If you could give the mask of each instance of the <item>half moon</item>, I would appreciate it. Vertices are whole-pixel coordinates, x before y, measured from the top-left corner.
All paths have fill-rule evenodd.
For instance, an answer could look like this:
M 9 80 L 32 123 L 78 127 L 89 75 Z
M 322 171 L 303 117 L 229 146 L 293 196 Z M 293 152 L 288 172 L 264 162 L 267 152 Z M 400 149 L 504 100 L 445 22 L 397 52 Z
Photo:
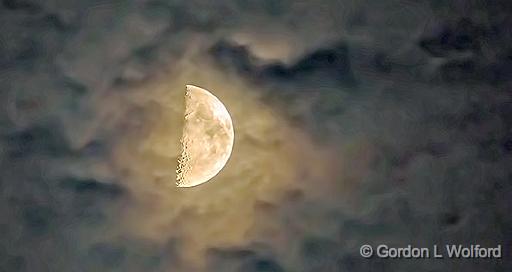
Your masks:
M 181 187 L 190 187 L 199 185 L 208 181 L 218 174 L 223 168 L 227 162 L 231 154 L 234 141 L 234 131 L 231 117 L 226 108 L 220 100 L 208 91 L 199 87 L 186 84 L 184 125 L 180 142 L 181 144 L 181 153 L 178 159 L 176 186 Z

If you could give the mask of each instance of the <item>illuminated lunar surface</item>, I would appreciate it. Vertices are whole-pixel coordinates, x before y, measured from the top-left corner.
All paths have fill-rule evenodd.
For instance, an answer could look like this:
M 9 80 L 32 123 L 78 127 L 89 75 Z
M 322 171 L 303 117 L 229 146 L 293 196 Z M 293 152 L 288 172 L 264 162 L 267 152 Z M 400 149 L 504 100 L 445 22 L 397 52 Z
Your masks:
M 178 187 L 190 187 L 199 185 L 208 181 L 220 172 L 227 162 L 231 154 L 234 141 L 234 132 L 231 118 L 227 110 L 220 100 L 208 91 L 204 89 L 191 85 L 187 85 L 185 97 L 185 118 L 182 136 L 180 142 L 182 147 L 182 151 L 178 159 L 177 174 L 177 179 L 176 183 Z

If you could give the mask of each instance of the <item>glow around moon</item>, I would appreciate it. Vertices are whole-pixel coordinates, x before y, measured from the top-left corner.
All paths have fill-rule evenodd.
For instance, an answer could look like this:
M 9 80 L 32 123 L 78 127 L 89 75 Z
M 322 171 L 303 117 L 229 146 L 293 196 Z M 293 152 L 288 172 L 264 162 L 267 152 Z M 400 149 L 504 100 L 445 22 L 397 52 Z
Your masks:
M 178 160 L 176 185 L 179 187 L 190 187 L 199 185 L 208 181 L 218 174 L 226 164 L 231 154 L 234 141 L 234 132 L 231 117 L 226 108 L 220 100 L 207 90 L 191 85 L 187 85 L 185 97 L 185 114 L 183 130 L 180 142 L 182 150 Z

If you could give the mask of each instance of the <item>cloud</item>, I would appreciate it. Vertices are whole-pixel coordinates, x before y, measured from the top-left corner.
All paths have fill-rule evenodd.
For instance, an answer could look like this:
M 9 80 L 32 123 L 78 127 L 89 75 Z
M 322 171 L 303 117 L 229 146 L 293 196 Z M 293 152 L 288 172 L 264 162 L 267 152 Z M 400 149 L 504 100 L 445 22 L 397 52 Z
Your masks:
M 38 3 L 27 1 L 3 1 L 0 11 L 0 209 L 1 215 L 0 270 L 13 271 L 325 271 L 383 269 L 401 271 L 451 268 L 452 262 L 368 260 L 360 258 L 358 250 L 362 244 L 419 245 L 476 242 L 489 246 L 510 244 L 510 141 L 511 96 L 506 91 L 509 81 L 507 16 L 490 16 L 506 9 L 506 4 L 433 4 L 372 1 L 264 2 L 228 1 L 205 3 L 193 1 L 76 1 Z M 233 117 L 236 131 L 235 150 L 227 166 L 213 182 L 186 191 L 173 187 L 184 87 L 188 82 L 210 89 L 224 102 Z M 460 262 L 459 266 L 469 271 L 509 268 L 505 262 Z

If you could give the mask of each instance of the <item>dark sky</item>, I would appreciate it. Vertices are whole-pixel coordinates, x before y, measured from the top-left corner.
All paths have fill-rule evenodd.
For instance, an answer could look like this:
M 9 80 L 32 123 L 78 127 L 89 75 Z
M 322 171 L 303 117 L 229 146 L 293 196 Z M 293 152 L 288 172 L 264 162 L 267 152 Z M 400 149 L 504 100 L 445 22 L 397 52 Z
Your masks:
M 248 272 L 323 271 L 511 271 L 512 235 L 512 2 L 506 0 L 472 1 L 353 0 L 285 1 L 196 1 L 146 0 L 129 1 L 29 0 L 1 0 L 0 13 L 0 271 L 67 271 L 175 271 Z M 189 189 L 174 187 L 185 83 L 207 88 L 222 100 L 233 117 L 236 138 L 233 154 L 223 171 L 209 183 Z M 363 259 L 358 250 L 363 244 L 429 247 L 435 244 L 478 244 L 488 247 L 502 245 L 504 258 L 496 260 L 407 260 Z

